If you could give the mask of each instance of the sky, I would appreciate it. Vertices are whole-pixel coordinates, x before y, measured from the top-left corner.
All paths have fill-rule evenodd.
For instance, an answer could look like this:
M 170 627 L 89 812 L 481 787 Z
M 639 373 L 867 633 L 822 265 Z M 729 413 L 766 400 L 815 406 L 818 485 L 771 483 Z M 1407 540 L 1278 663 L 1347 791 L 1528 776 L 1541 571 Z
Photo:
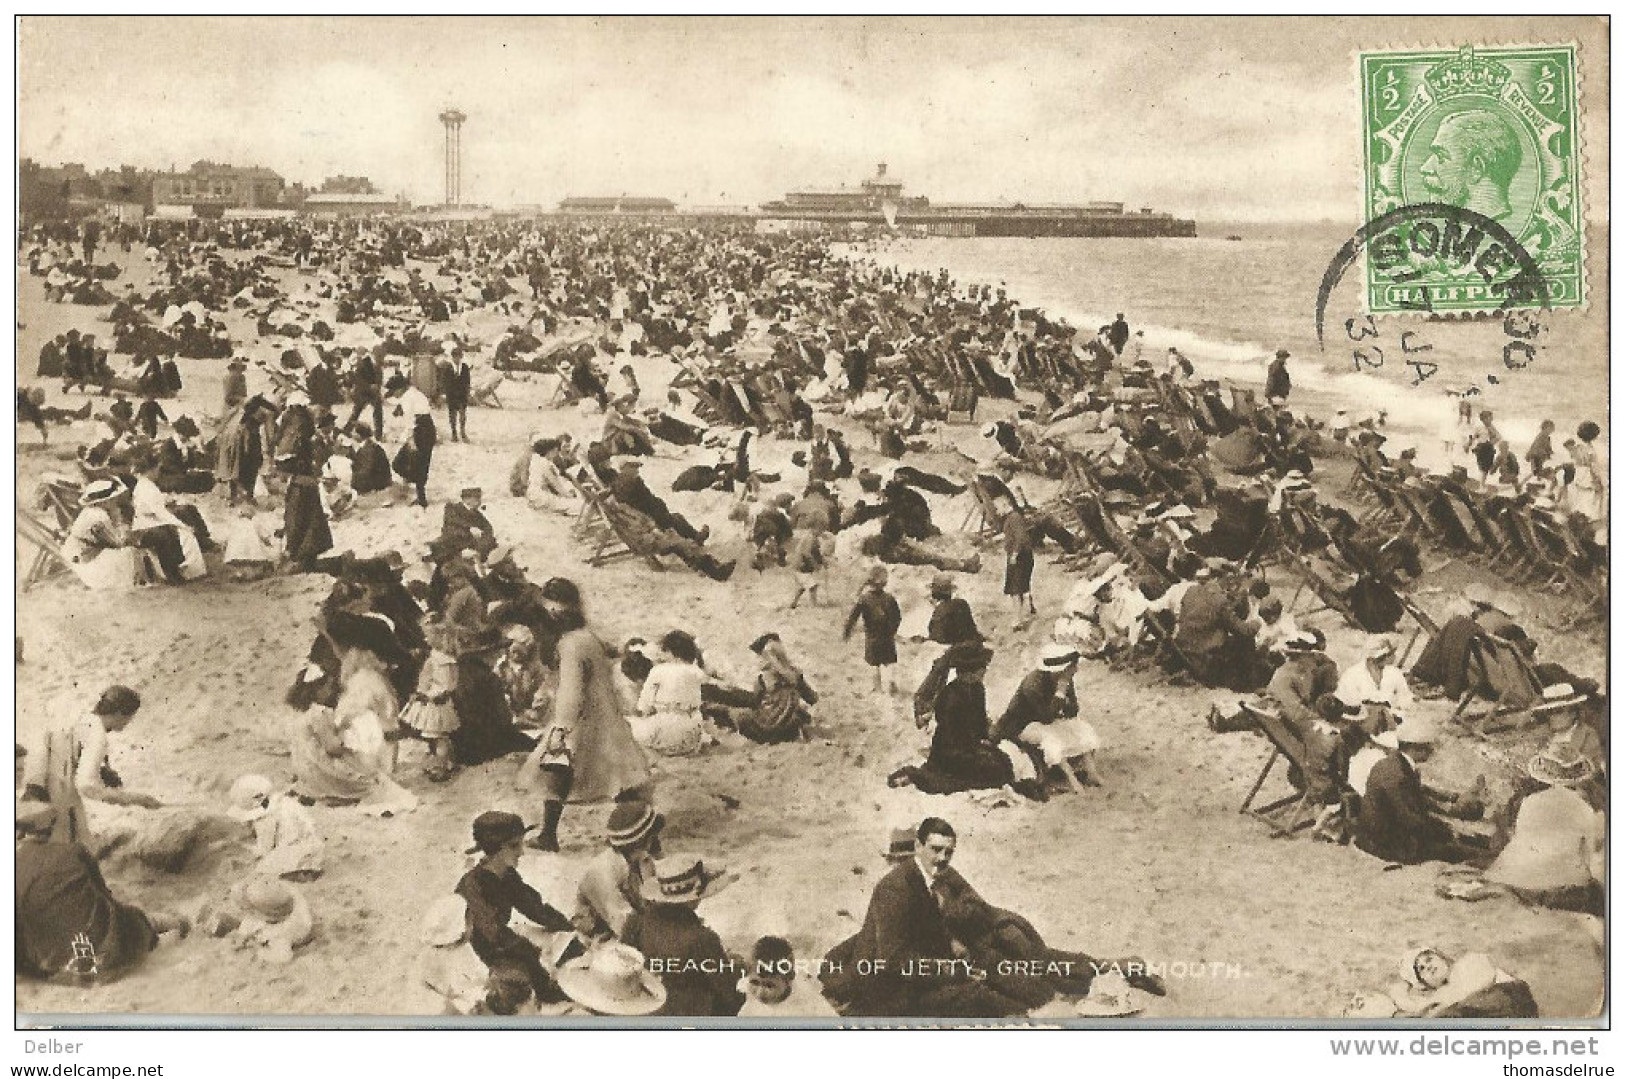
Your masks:
M 1206 220 L 1356 220 L 1361 214 L 1358 49 L 1444 41 L 1581 41 L 1583 75 L 1597 88 L 1590 160 L 1606 162 L 1606 26 L 1597 20 L 1365 20 L 678 18 L 22 18 L 19 45 L 19 154 L 41 162 L 185 168 L 198 159 L 264 166 L 311 186 L 334 174 L 366 175 L 387 192 L 430 203 L 444 196 L 442 109 L 455 105 L 468 115 L 462 134 L 464 202 L 547 205 L 569 195 L 652 195 L 689 205 L 761 203 L 796 187 L 855 185 L 884 160 L 909 193 L 939 201 L 1121 201 Z

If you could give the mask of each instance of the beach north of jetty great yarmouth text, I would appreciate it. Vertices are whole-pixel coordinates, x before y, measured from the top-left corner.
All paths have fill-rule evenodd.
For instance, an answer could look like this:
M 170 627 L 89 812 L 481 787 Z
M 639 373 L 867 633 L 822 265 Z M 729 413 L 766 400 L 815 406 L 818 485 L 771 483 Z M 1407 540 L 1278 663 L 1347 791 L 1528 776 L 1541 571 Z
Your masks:
M 936 201 L 924 150 L 881 166 L 841 141 L 858 187 L 811 187 L 793 175 L 749 207 L 713 197 L 562 194 L 503 201 L 492 157 L 516 146 L 474 99 L 438 100 L 416 133 L 428 139 L 430 175 L 415 198 L 380 148 L 317 187 L 279 172 L 310 167 L 294 153 L 150 168 L 131 143 L 99 142 L 40 63 L 69 47 L 121 46 L 94 24 L 36 19 L 24 37 L 23 117 L 64 116 L 70 148 L 122 145 L 135 163 L 63 161 L 49 146 L 23 142 L 17 284 L 17 1010 L 18 1023 L 1192 1022 L 1598 1019 L 1606 986 L 1604 861 L 1608 807 L 1608 314 L 1606 203 L 1584 237 L 1588 304 L 1364 316 L 1361 270 L 1330 283 L 1328 269 L 1364 223 L 1321 221 L 1324 199 L 1272 206 L 1198 176 L 1138 184 L 1103 168 L 1092 182 L 1117 204 L 1054 181 L 1024 203 Z M 1243 71 L 1285 62 L 1315 31 L 1298 24 L 1227 28 Z M 1492 48 L 1441 53 L 1430 86 L 1520 77 Z M 1357 142 L 1360 90 L 1352 65 L 1292 66 L 1281 78 L 1347 101 Z M 661 38 L 686 56 L 681 25 L 561 24 L 587 49 L 599 36 Z M 1607 67 L 1602 30 L 1566 21 L 1550 31 Z M 244 48 L 249 27 L 197 25 L 193 47 Z M 1128 49 L 1162 41 L 1157 24 L 1109 23 Z M 916 56 L 885 19 L 866 48 Z M 417 41 L 396 23 L 348 25 L 352 35 Z M 531 41 L 531 23 L 491 22 L 492 39 Z M 304 29 L 310 49 L 333 50 L 332 25 Z M 673 58 L 673 93 L 705 96 Z M 823 25 L 829 47 L 857 51 L 838 24 Z

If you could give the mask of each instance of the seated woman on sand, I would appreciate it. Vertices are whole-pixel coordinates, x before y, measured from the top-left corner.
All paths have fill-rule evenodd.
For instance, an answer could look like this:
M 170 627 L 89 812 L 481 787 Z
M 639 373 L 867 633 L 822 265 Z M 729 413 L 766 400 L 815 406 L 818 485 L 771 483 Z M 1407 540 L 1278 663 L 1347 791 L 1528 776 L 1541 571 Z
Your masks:
M 1351 1018 L 1419 1018 L 1488 1019 L 1539 1018 L 1538 1008 L 1527 983 L 1495 965 L 1488 955 L 1473 952 L 1453 959 L 1434 948 L 1420 948 L 1407 952 L 1400 963 L 1400 979 L 1385 991 L 1358 995 L 1344 1016 Z
M 641 745 L 663 755 L 682 756 L 698 752 L 715 739 L 709 736 L 701 713 L 703 673 L 698 647 L 692 636 L 680 630 L 672 630 L 659 643 L 659 658 L 644 681 L 637 703 L 636 714 L 628 717 L 634 736 Z
M 62 544 L 62 553 L 74 574 L 90 589 L 127 589 L 145 581 L 144 563 L 118 508 L 118 503 L 130 493 L 119 480 L 107 479 L 91 483 L 80 496 L 80 510 Z

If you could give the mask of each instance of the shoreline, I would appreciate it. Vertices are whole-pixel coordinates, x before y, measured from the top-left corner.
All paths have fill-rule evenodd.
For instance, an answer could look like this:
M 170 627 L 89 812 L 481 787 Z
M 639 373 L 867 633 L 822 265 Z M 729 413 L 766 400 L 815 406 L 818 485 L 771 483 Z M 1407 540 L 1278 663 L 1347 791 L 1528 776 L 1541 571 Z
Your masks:
M 1167 348 L 1176 346 L 1194 365 L 1198 377 L 1260 390 L 1275 347 L 1287 347 L 1294 353 L 1290 369 L 1294 383 L 1288 409 L 1330 427 L 1337 410 L 1345 410 L 1351 426 L 1382 413 L 1381 428 L 1389 437 L 1389 453 L 1415 446 L 1419 463 L 1433 471 L 1447 471 L 1451 465 L 1471 462 L 1459 447 L 1450 455 L 1444 450 L 1442 432 L 1455 413 L 1455 399 L 1442 393 L 1422 397 L 1404 375 L 1387 376 L 1329 370 L 1318 356 L 1300 354 L 1292 345 L 1218 339 L 1190 326 L 1130 322 L 1131 330 L 1144 333 L 1142 351 L 1156 371 Z M 902 237 L 831 245 L 839 256 L 851 262 L 931 274 L 946 270 L 957 286 L 1002 288 L 1017 302 L 1077 327 L 1083 339 L 1091 327 L 1111 321 L 1110 311 L 1088 311 L 1088 299 L 1054 302 L 1053 295 L 1036 299 L 1017 283 L 999 280 L 996 272 L 979 272 L 945 262 L 940 251 L 922 252 L 916 238 Z M 1533 384 L 1515 385 L 1522 372 L 1493 385 L 1486 383 L 1482 394 L 1472 395 L 1476 407 L 1495 411 L 1498 427 L 1520 456 L 1539 430 L 1541 418 L 1556 418 L 1560 434 L 1584 419 L 1595 419 L 1603 426 L 1602 445 L 1608 445 L 1607 401 L 1598 415 L 1575 409 L 1576 398 L 1564 397 L 1544 414 L 1510 395 L 1533 396 Z M 1485 365 L 1477 358 L 1499 348 L 1499 327 L 1454 322 L 1419 322 L 1416 332 L 1435 337 L 1443 327 L 1451 337 L 1438 352 L 1441 386 L 1455 391 L 1467 388 L 1460 368 Z

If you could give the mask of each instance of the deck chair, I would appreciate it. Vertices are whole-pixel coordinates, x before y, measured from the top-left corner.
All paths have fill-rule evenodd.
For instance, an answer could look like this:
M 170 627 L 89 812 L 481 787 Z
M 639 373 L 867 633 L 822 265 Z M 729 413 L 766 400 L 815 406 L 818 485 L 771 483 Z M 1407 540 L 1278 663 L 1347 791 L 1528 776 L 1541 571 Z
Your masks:
M 952 425 L 957 424 L 961 425 L 974 423 L 980 395 L 975 385 L 970 383 L 958 383 L 952 389 L 948 398 L 946 413 L 946 423 Z
M 629 539 L 622 507 L 616 505 L 610 493 L 597 483 L 565 471 L 564 475 L 581 496 L 581 508 L 572 527 L 572 536 L 591 551 L 586 560 L 589 565 L 600 566 L 625 558 L 642 557 L 656 570 L 664 571 L 665 567 L 652 552 L 640 549 L 642 545 Z
M 66 532 L 53 529 L 25 510 L 20 504 L 17 508 L 16 530 L 20 539 L 26 541 L 35 547 L 36 552 L 28 567 L 21 584 L 21 590 L 27 592 L 37 583 L 63 572 L 71 572 L 71 567 L 62 551 L 62 544 Z
M 1290 837 L 1314 824 L 1318 808 L 1310 802 L 1306 792 L 1295 788 L 1263 805 L 1254 804 L 1278 762 L 1284 757 L 1290 765 L 1295 765 L 1301 774 L 1307 774 L 1304 744 L 1281 717 L 1258 702 L 1243 702 L 1241 706 L 1270 744 L 1270 752 L 1238 811 L 1252 816 L 1270 826 L 1272 838 Z
M 1483 632 L 1468 645 L 1467 661 L 1469 674 L 1468 684 L 1451 718 L 1478 733 L 1489 734 L 1525 725 L 1514 718 L 1527 713 L 1529 718 L 1540 715 L 1529 710 L 1539 702 L 1544 685 L 1527 658 L 1514 642 Z M 1491 702 L 1483 689 L 1490 681 L 1492 664 L 1499 669 L 1512 671 L 1518 677 L 1525 679 L 1532 690 L 1531 699 L 1526 703 L 1509 705 L 1504 696 Z M 1480 700 L 1491 703 L 1490 709 L 1468 715 L 1469 706 Z
M 1000 511 L 993 499 L 989 497 L 978 482 L 974 478 L 966 486 L 974 501 L 965 518 L 960 530 L 964 532 L 970 532 L 974 524 L 975 533 L 973 538 L 979 541 L 996 537 L 1001 534 L 1006 515 Z
M 1350 627 L 1361 628 L 1352 608 L 1333 584 L 1315 570 L 1305 557 L 1287 546 L 1280 548 L 1287 565 L 1301 578 L 1299 585 L 1285 606 L 1285 610 L 1297 617 L 1304 618 L 1329 610 L 1337 612 Z M 1295 610 L 1297 602 L 1306 588 L 1320 600 L 1322 605 L 1300 613 Z

